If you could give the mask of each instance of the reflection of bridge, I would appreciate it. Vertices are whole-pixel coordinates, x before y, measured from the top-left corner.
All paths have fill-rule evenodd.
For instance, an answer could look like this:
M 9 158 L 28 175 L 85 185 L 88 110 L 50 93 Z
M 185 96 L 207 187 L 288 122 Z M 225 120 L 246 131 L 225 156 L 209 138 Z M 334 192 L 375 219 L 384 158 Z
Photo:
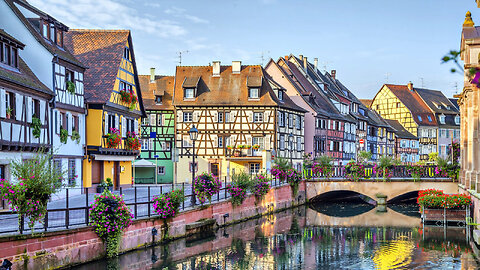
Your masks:
M 420 224 L 420 218 L 404 215 L 388 208 L 386 212 L 377 211 L 377 207 L 369 211 L 356 216 L 342 217 L 331 216 L 320 213 L 312 209 L 307 209 L 306 216 L 306 226 L 322 226 L 345 227 L 418 227 Z
M 309 200 L 320 198 L 321 196 L 331 192 L 344 191 L 349 191 L 370 197 L 372 200 L 377 200 L 377 195 L 386 196 L 388 201 L 405 194 L 427 189 L 436 189 L 443 190 L 446 194 L 454 193 L 458 193 L 458 183 L 450 181 L 442 181 L 436 180 L 415 182 L 411 181 L 393 180 L 387 182 L 368 180 L 362 180 L 357 182 L 345 181 L 320 181 L 306 180 L 306 195 Z

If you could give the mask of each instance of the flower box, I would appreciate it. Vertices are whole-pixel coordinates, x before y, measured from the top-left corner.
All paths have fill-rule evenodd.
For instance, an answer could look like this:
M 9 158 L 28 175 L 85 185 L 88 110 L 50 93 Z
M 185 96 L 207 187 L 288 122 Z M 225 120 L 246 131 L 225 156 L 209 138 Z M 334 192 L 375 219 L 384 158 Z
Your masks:
M 424 221 L 444 221 L 449 222 L 454 221 L 459 222 L 465 222 L 467 215 L 467 210 L 465 209 L 423 209 L 423 217 Z

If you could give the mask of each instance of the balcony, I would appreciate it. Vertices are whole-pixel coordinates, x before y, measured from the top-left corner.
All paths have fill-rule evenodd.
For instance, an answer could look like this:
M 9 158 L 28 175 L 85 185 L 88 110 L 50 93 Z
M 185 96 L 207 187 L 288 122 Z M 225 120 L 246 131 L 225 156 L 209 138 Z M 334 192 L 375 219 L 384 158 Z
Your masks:
M 251 149 L 226 149 L 226 159 L 229 160 L 256 160 L 261 161 L 262 159 L 262 154 L 264 150 L 260 149 L 254 150 L 256 149 L 249 148 Z

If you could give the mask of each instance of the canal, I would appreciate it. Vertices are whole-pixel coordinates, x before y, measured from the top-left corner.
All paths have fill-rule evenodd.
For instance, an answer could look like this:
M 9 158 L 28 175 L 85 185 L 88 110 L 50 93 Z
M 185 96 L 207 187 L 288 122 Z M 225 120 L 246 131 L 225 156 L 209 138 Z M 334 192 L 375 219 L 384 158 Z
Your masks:
M 297 208 L 219 229 L 214 233 L 192 238 L 181 239 L 170 243 L 127 253 L 115 259 L 98 261 L 76 267 L 83 270 L 98 269 L 258 269 L 479 269 L 474 253 L 475 246 L 471 246 L 468 231 L 463 227 L 450 227 L 422 226 L 417 206 L 413 204 L 398 204 L 389 206 L 386 211 L 362 202 L 321 203 Z

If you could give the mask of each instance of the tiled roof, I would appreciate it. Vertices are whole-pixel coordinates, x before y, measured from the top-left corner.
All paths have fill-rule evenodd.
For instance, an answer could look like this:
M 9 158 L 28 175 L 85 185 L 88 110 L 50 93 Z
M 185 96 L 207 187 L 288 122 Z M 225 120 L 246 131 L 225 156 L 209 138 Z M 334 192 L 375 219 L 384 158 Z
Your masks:
M 266 78 L 268 76 L 261 66 L 257 65 L 250 65 L 246 66 L 242 66 L 239 74 L 232 74 L 232 66 L 221 66 L 220 71 L 220 76 L 212 76 L 212 66 L 177 66 L 175 79 L 174 102 L 174 106 L 266 106 L 278 106 L 304 112 L 305 110 L 295 105 L 286 94 L 284 97 L 284 102 L 279 101 L 276 96 Z M 183 85 L 185 78 L 194 78 L 200 77 L 197 88 L 195 101 L 184 100 Z M 248 90 L 247 81 L 256 85 L 260 85 L 259 100 L 248 100 Z
M 107 102 L 111 95 L 123 55 L 123 51 L 130 37 L 130 30 L 70 30 L 64 37 L 65 46 L 70 50 L 84 63 L 90 67 L 84 73 L 85 98 L 87 103 L 98 103 L 103 104 Z
M 418 139 L 417 137 L 412 134 L 401 125 L 397 120 L 393 120 L 385 119 L 385 120 L 395 131 L 396 136 L 400 138 L 407 139 Z
M 143 104 L 146 110 L 173 110 L 172 100 L 175 80 L 174 76 L 164 76 L 156 75 L 154 84 L 150 82 L 150 75 L 139 75 L 140 88 L 142 89 Z M 155 104 L 155 98 L 156 94 L 162 96 L 162 104 Z
M 472 39 L 480 37 L 480 27 L 478 26 L 474 26 L 476 27 L 467 27 L 463 28 L 462 34 L 465 40 L 466 39 Z
M 367 107 L 370 107 L 373 101 L 373 99 L 360 99 L 360 102 Z
M 15 38 L 9 34 L 3 29 L 0 28 L 0 36 L 4 36 L 7 39 L 12 41 L 17 44 L 23 49 L 23 47 L 26 45 L 24 44 L 20 41 Z
M 458 99 L 456 98 L 449 98 L 450 102 L 455 106 L 458 111 L 459 109 Z
M 434 115 L 430 109 L 417 92 L 408 89 L 407 85 L 401 85 L 385 84 L 395 95 L 410 111 L 414 120 L 418 125 L 423 126 L 437 126 L 437 122 Z M 429 121 L 429 116 L 432 121 Z M 422 120 L 420 121 L 419 116 Z
M 86 67 L 72 55 L 66 48 L 62 48 L 45 39 L 40 33 L 33 25 L 22 13 L 16 6 L 15 2 L 28 10 L 42 17 L 46 17 L 52 20 L 56 20 L 54 18 L 30 5 L 26 1 L 12 0 L 4 0 L 9 5 L 11 9 L 22 22 L 31 33 L 37 41 L 41 44 L 53 55 L 57 55 L 61 59 L 72 64 L 82 68 Z M 66 29 L 69 29 L 58 21 L 56 21 Z
M 0 63 L 0 80 L 3 80 L 25 87 L 47 94 L 52 96 L 55 94 L 49 88 L 42 83 L 40 81 L 30 69 L 26 64 L 20 56 L 19 59 L 19 65 L 18 70 Z
M 415 88 L 415 90 L 421 97 L 424 101 L 430 108 L 430 109 L 436 113 L 451 114 L 459 114 L 459 112 L 455 106 L 450 101 L 441 91 L 427 89 Z M 451 108 L 449 110 L 447 106 Z

